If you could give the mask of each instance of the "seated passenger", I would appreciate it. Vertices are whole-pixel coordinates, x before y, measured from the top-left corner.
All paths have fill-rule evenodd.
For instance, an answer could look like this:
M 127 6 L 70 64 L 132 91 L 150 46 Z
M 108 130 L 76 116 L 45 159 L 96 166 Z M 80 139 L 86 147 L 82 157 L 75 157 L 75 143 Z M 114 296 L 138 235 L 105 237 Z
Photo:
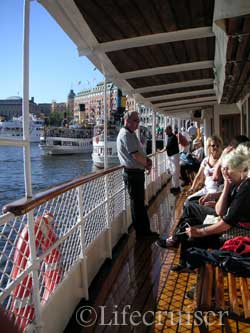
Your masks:
M 188 268 L 186 262 L 186 250 L 191 247 L 197 247 L 205 249 L 210 248 L 219 248 L 221 244 L 220 236 L 227 230 L 233 227 L 237 227 L 243 223 L 245 224 L 249 223 L 250 228 L 250 212 L 249 208 L 250 186 L 250 179 L 249 175 L 250 167 L 250 148 L 246 145 L 243 144 L 238 146 L 237 150 L 229 153 L 222 158 L 222 172 L 224 179 L 224 187 L 221 195 L 215 207 L 216 213 L 221 218 L 214 224 L 203 227 L 205 226 L 187 226 L 185 229 L 185 234 L 181 234 L 181 246 L 180 263 L 171 270 L 178 272 L 184 271 Z
M 213 180 L 213 175 L 214 169 L 221 155 L 222 149 L 222 140 L 218 136 L 214 135 L 209 137 L 207 141 L 208 151 L 208 156 L 204 158 L 201 164 L 198 172 L 188 193 L 193 193 L 189 195 L 186 201 L 194 200 L 198 200 L 202 196 L 208 193 L 214 193 L 219 191 L 219 182 Z M 199 191 L 198 189 L 201 184 L 202 187 Z
M 238 145 L 242 143 L 250 141 L 249 140 L 249 138 L 247 136 L 243 135 L 239 135 L 234 137 L 233 138 L 229 144 L 223 151 L 219 160 L 215 167 L 213 175 L 213 179 L 214 181 L 218 181 L 221 177 L 221 160 L 224 155 L 237 148 Z
M 204 150 L 202 146 L 202 141 L 196 138 L 193 142 L 194 150 L 191 154 L 181 154 L 180 159 L 180 169 L 181 177 L 183 181 L 182 186 L 185 186 L 189 184 L 189 173 L 193 171 L 198 172 L 200 165 L 201 162 L 204 156 Z M 184 155 L 184 159 L 181 157 Z

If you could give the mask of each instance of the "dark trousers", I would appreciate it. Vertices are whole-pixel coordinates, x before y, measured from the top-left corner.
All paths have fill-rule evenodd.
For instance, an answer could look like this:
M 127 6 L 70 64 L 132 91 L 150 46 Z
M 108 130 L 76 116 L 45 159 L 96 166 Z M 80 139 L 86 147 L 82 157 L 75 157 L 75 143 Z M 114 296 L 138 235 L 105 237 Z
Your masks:
M 177 226 L 173 234 L 174 239 L 179 240 L 180 240 L 184 237 L 180 237 L 179 234 L 180 233 L 184 232 L 187 227 L 187 223 L 191 226 L 202 225 L 207 215 L 216 215 L 215 209 L 210 207 L 201 205 L 196 202 L 190 201 L 189 203 L 188 201 L 186 206 L 184 206 L 183 213 Z
M 215 235 L 206 237 L 198 238 L 190 238 L 184 233 L 183 233 L 188 226 L 195 226 L 202 225 L 207 215 L 216 215 L 215 209 L 207 206 L 200 205 L 196 202 L 188 202 L 184 209 L 183 214 L 174 232 L 173 237 L 176 240 L 181 242 L 180 263 L 185 266 L 186 260 L 186 250 L 191 247 L 197 247 L 206 249 L 209 248 L 217 248 L 220 246 L 219 235 Z
M 124 171 L 123 178 L 129 194 L 131 202 L 131 208 L 132 222 L 135 229 L 137 235 L 146 233 L 150 231 L 150 223 L 144 201 L 145 194 L 144 185 L 145 178 L 143 170 L 139 171 L 138 169 L 134 171 Z

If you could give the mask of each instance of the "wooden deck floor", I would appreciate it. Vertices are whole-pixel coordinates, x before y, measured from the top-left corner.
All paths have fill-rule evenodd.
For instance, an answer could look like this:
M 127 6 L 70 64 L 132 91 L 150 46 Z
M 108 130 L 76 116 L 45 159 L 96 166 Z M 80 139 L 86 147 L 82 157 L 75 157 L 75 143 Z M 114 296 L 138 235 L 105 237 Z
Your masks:
M 200 317 L 194 318 L 193 302 L 186 297 L 186 293 L 196 281 L 196 273 L 190 274 L 186 273 L 178 274 L 170 271 L 171 266 L 178 263 L 179 251 L 160 249 L 153 243 L 149 241 L 136 241 L 134 233 L 132 232 L 127 236 L 122 238 L 115 250 L 113 259 L 106 261 L 97 277 L 93 281 L 90 290 L 90 298 L 88 302 L 82 301 L 72 318 L 65 332 L 134 332 L 179 333 L 190 332 L 195 333 L 200 331 Z M 151 222 L 151 229 L 158 231 L 162 235 L 170 234 L 178 220 L 181 213 L 185 195 L 181 194 L 177 199 L 170 193 L 167 186 L 158 196 L 149 208 L 149 214 Z M 250 331 L 250 325 L 228 321 L 226 327 L 220 324 L 217 318 L 210 316 L 208 320 L 209 324 L 209 332 L 218 333 L 237 332 L 246 333 Z

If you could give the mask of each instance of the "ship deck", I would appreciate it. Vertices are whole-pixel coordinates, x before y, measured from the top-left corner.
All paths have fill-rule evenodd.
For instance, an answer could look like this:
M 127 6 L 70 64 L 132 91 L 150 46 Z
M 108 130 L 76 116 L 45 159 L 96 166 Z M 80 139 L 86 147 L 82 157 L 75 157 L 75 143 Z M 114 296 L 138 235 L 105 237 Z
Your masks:
M 197 273 L 186 273 L 178 274 L 170 270 L 172 265 L 178 264 L 179 250 L 173 250 L 161 249 L 148 240 L 144 241 L 136 240 L 134 232 L 130 230 L 129 234 L 121 239 L 114 251 L 112 260 L 107 259 L 100 271 L 92 283 L 90 289 L 90 297 L 88 301 L 83 300 L 79 305 L 66 328 L 65 332 L 148 332 L 173 332 L 177 333 L 190 332 L 194 333 L 200 331 L 199 318 L 194 319 L 194 311 L 193 300 L 187 298 L 186 294 L 196 282 Z M 167 235 L 171 233 L 181 214 L 183 203 L 185 199 L 185 191 L 176 198 L 169 192 L 168 184 L 151 204 L 148 210 L 151 222 L 151 227 L 162 234 Z M 227 327 L 220 324 L 219 320 L 212 318 L 208 328 L 210 332 L 216 333 L 231 332 L 249 332 L 250 325 L 233 321 L 227 319 Z

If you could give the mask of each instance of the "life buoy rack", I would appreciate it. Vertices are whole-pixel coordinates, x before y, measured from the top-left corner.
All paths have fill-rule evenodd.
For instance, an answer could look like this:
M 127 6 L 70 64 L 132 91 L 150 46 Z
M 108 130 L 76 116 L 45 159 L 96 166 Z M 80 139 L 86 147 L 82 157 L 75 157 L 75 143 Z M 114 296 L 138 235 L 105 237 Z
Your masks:
M 18 325 L 23 329 L 34 319 L 35 310 L 32 300 L 32 277 L 30 273 L 15 287 L 12 293 L 12 301 L 10 309 L 12 313 L 14 313 Z M 44 291 L 43 291 L 41 303 L 44 304 L 59 283 L 62 277 L 62 270 L 59 265 L 61 254 L 58 248 L 54 248 L 44 259 L 45 265 L 45 270 L 42 275 Z M 42 217 L 38 216 L 35 221 L 35 225 L 34 229 L 36 240 L 36 249 L 42 248 L 42 253 L 49 249 L 55 242 L 57 238 L 52 225 L 53 219 L 53 215 L 50 213 L 45 213 Z M 14 281 L 20 273 L 25 270 L 29 262 L 30 251 L 29 244 L 28 226 L 25 225 L 19 237 L 14 254 L 13 268 L 11 273 L 11 277 Z

